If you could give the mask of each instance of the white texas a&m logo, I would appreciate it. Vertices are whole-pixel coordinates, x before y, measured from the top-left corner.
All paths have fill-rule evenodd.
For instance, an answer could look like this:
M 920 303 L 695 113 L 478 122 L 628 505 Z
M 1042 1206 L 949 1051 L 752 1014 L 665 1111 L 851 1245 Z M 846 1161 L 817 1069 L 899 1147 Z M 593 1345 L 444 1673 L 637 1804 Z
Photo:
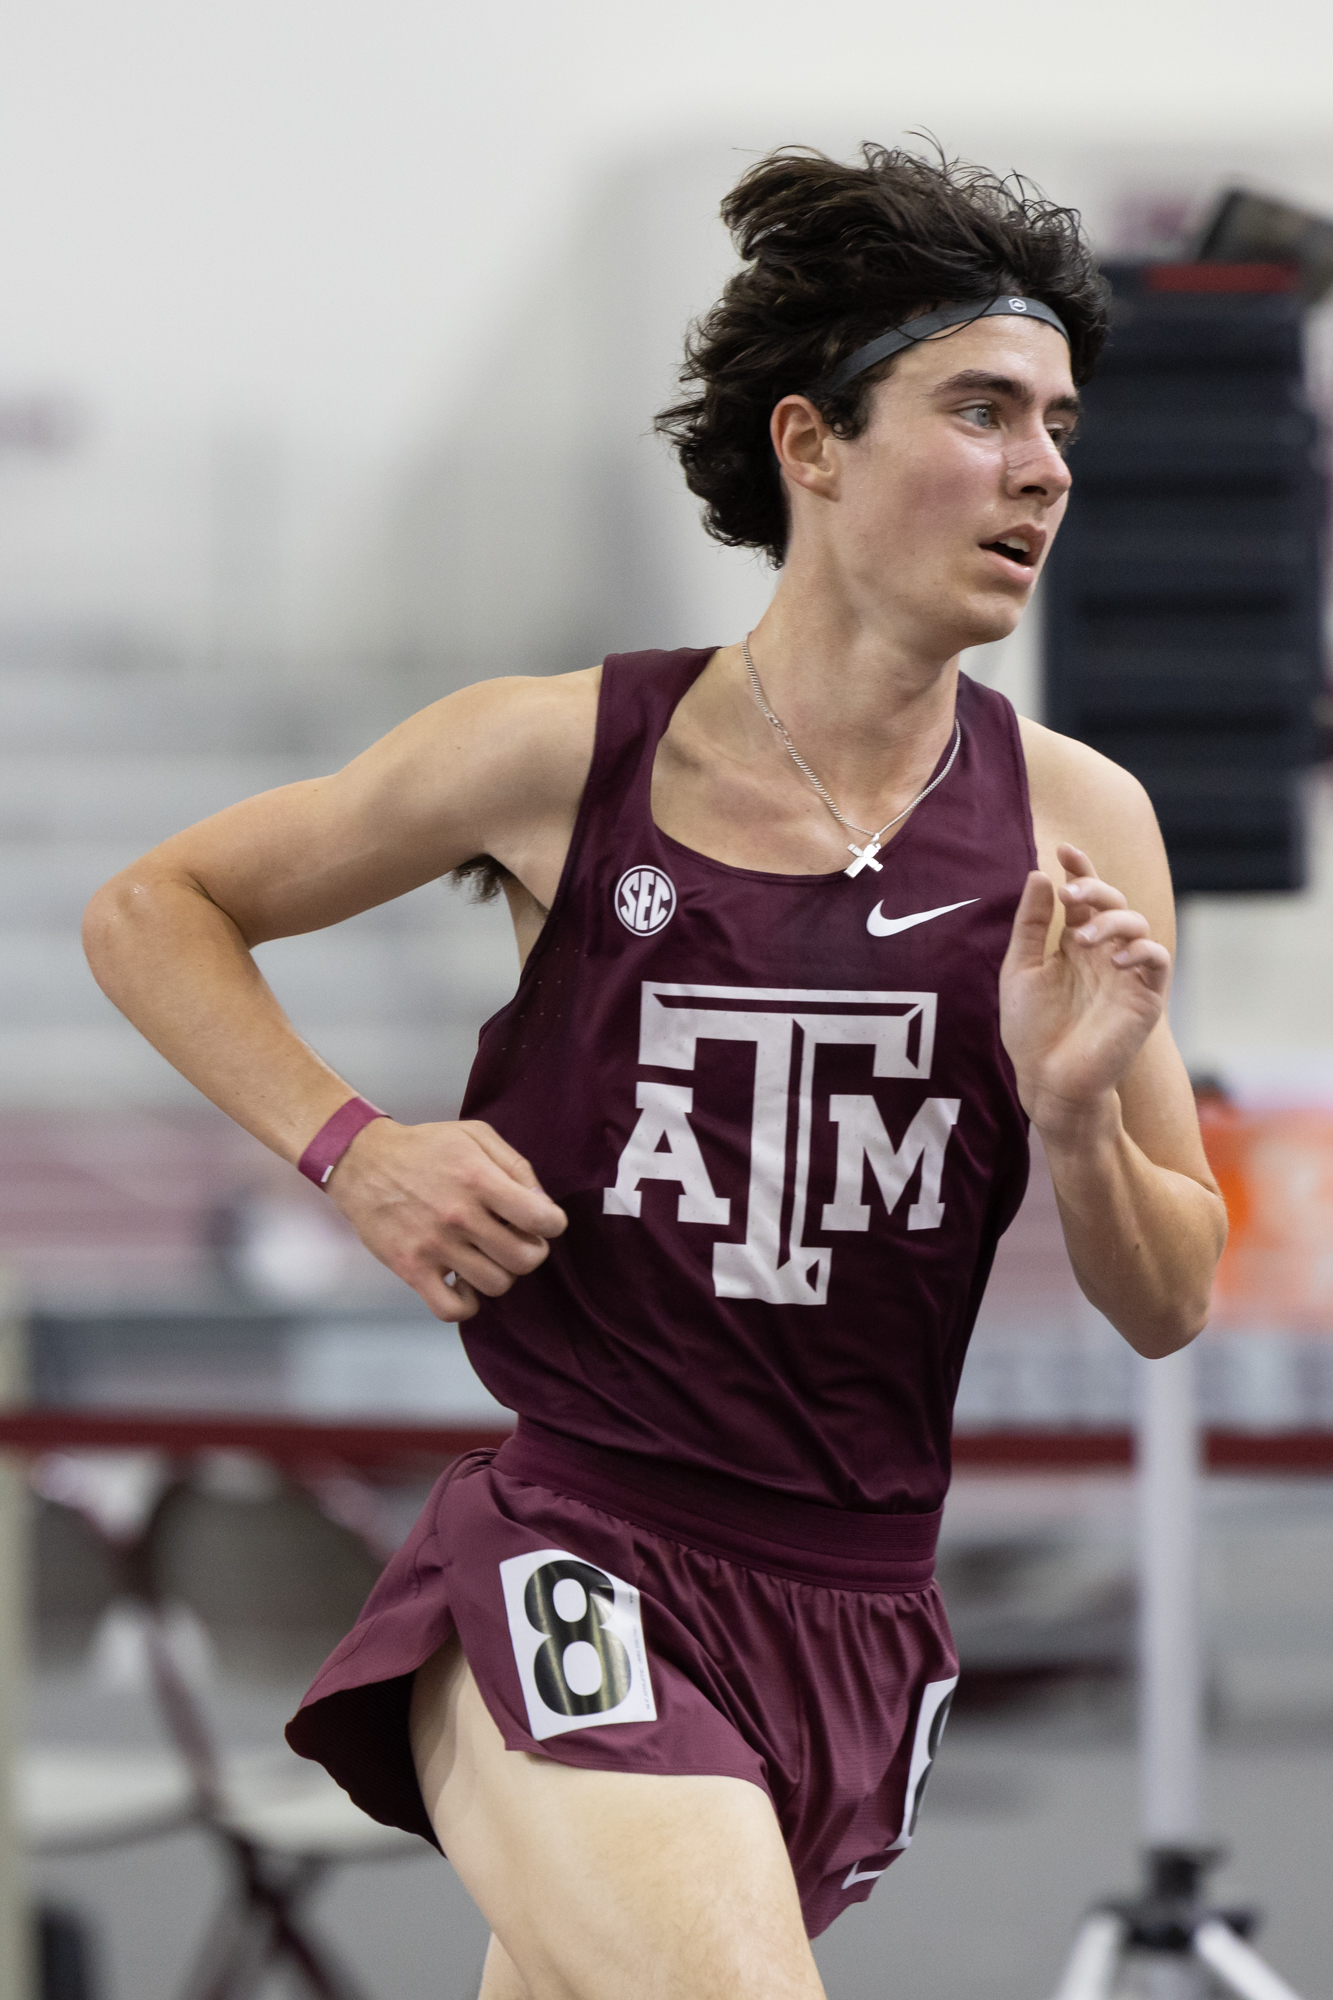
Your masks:
M 834 1250 L 801 1242 L 809 1223 L 809 1184 L 816 1054 L 820 1047 L 858 1045 L 872 1048 L 874 1078 L 930 1079 L 937 1002 L 935 993 L 729 987 L 644 981 L 642 987 L 639 1063 L 646 1066 L 692 1072 L 700 1040 L 746 1043 L 754 1048 L 754 1083 L 745 1238 L 713 1245 L 713 1279 L 716 1296 L 784 1304 L 824 1304 Z M 874 1174 L 886 1208 L 891 1214 L 919 1167 L 919 1189 L 906 1214 L 908 1230 L 936 1229 L 945 1214 L 940 1192 L 946 1148 L 961 1105 L 957 1098 L 927 1097 L 895 1147 L 873 1095 L 831 1093 L 826 1114 L 838 1130 L 833 1198 L 821 1204 L 815 1226 L 826 1232 L 867 1232 L 872 1212 L 863 1198 L 866 1163 Z M 732 1224 L 731 1199 L 716 1193 L 692 1124 L 693 1086 L 642 1080 L 635 1086 L 638 1120 L 619 1159 L 615 1181 L 602 1195 L 607 1216 L 640 1217 L 643 1181 L 678 1182 L 677 1218 L 681 1223 Z M 782 1256 L 784 1195 L 792 1188 L 787 1255 Z
M 626 928 L 638 935 L 651 935 L 661 930 L 674 913 L 676 902 L 675 886 L 666 874 L 652 866 L 642 865 L 626 870 L 617 883 L 614 900 L 617 915 Z

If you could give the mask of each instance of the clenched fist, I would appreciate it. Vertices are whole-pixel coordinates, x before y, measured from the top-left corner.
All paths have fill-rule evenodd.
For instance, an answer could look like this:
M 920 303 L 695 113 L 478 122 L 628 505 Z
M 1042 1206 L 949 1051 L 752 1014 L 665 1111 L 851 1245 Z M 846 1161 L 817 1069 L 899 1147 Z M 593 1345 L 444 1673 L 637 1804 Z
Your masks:
M 363 1128 L 339 1161 L 326 1187 L 371 1253 L 416 1291 L 439 1320 L 462 1321 L 478 1311 L 479 1294 L 496 1298 L 545 1261 L 551 1241 L 567 1228 L 566 1214 L 542 1191 L 531 1165 L 482 1120 L 404 1126 L 384 1117 Z

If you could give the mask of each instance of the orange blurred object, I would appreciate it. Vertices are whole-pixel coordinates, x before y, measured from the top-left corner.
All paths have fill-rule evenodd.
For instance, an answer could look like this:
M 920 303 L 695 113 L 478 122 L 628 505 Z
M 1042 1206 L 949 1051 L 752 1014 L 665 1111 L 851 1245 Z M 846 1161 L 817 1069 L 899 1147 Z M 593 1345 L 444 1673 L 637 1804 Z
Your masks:
M 1200 1096 L 1198 1107 L 1204 1144 L 1227 1207 L 1231 1232 L 1213 1288 L 1213 1326 L 1333 1334 L 1333 1113 L 1322 1110 L 1241 1111 L 1211 1091 Z

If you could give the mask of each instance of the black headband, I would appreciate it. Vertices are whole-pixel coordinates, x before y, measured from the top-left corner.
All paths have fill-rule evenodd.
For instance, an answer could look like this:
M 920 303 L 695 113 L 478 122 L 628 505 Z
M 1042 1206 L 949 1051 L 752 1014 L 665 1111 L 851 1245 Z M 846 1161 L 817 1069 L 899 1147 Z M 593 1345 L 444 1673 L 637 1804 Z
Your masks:
M 1019 296 L 1001 295 L 983 306 L 974 302 L 948 306 L 891 330 L 859 348 L 841 362 L 829 377 L 814 386 L 816 390 L 828 394 L 835 393 L 860 374 L 895 353 L 949 328 L 988 317 L 1019 316 L 1039 320 L 1055 328 L 1068 343 L 1069 335 L 1063 323 L 1053 310 L 1039 301 Z

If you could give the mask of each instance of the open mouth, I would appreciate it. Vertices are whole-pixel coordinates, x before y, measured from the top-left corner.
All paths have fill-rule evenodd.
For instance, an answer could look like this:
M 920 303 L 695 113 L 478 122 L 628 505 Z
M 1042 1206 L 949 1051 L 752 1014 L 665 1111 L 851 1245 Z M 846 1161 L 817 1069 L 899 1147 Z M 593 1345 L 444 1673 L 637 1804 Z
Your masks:
M 997 553 L 1024 568 L 1034 568 L 1036 560 L 1036 553 L 1026 540 L 1013 535 L 1004 535 L 982 545 L 986 549 Z

